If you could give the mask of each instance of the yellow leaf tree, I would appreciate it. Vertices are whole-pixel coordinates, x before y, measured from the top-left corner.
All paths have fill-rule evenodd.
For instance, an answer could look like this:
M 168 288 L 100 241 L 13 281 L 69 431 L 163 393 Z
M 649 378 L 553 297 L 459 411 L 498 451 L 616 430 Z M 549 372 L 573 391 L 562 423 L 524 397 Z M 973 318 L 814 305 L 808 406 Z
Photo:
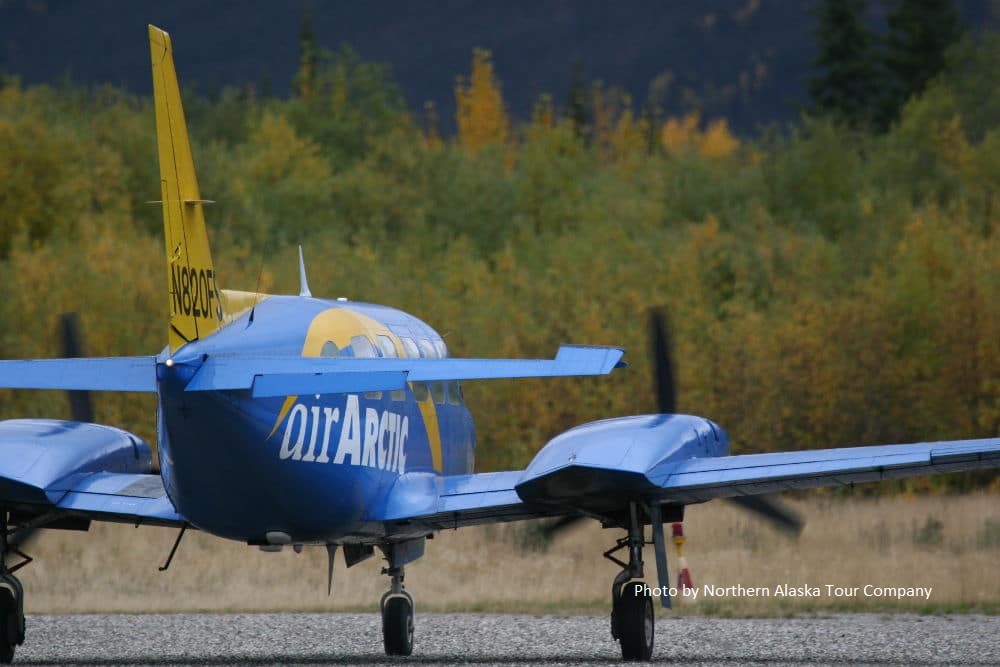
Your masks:
M 456 102 L 456 116 L 459 143 L 473 153 L 487 144 L 506 144 L 510 133 L 510 120 L 503 100 L 500 83 L 495 75 L 489 50 L 475 49 L 473 57 L 471 74 L 467 82 L 463 77 L 458 77 L 455 90 Z

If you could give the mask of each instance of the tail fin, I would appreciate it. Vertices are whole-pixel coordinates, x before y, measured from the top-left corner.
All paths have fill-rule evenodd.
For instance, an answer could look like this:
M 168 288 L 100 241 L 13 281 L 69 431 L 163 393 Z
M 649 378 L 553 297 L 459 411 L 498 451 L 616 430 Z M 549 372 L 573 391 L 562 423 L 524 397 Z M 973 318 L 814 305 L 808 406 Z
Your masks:
M 171 40 L 167 33 L 151 25 L 149 30 L 162 197 L 166 250 L 169 309 L 170 315 L 168 332 L 169 346 L 172 352 L 186 343 L 206 336 L 220 327 L 224 317 L 204 220 L 203 205 L 209 202 L 200 197 L 173 59 Z

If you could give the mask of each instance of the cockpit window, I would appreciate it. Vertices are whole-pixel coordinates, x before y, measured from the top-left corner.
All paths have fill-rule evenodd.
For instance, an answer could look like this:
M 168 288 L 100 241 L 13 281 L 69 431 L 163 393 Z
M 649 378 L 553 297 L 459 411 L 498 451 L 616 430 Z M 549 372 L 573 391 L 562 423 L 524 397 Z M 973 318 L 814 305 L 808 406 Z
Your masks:
M 443 404 L 445 401 L 445 386 L 444 382 L 436 381 L 430 383 L 431 387 L 431 393 L 436 404 Z
M 358 335 L 351 338 L 351 348 L 353 348 L 354 354 L 355 357 L 366 358 L 371 358 L 379 356 L 371 342 L 366 336 Z
M 337 345 L 331 341 L 326 341 L 322 347 L 320 354 L 321 357 L 336 357 L 340 355 L 339 349 Z

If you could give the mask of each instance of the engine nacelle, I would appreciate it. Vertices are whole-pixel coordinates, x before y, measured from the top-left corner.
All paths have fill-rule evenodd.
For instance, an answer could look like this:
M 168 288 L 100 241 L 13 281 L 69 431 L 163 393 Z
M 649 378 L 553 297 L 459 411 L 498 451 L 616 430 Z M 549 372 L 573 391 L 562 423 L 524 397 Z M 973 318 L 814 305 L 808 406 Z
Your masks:
M 728 436 L 722 428 L 707 419 L 686 415 L 643 415 L 602 420 L 575 427 L 551 440 L 536 456 L 527 468 L 517 491 L 520 497 L 527 502 L 558 502 L 563 499 L 577 506 L 597 507 L 606 503 L 615 504 L 622 498 L 642 495 L 643 490 L 656 488 L 646 475 L 649 471 L 669 461 L 728 455 L 729 448 Z M 578 502 L 588 496 L 591 502 Z
M 94 472 L 147 473 L 152 472 L 152 452 L 150 446 L 139 437 L 118 428 L 88 423 L 43 419 L 18 419 L 0 421 L 0 488 L 3 496 L 15 503 L 34 505 L 55 503 L 83 477 Z

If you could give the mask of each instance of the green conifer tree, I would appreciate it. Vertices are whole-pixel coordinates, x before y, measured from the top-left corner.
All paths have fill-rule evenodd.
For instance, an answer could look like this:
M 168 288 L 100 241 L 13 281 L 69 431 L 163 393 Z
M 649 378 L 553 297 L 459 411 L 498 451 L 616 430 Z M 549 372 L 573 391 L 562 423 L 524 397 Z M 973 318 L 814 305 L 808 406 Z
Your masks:
M 824 0 L 817 10 L 818 26 L 816 32 L 818 55 L 813 65 L 821 72 L 808 82 L 808 90 L 812 103 L 812 111 L 821 115 L 828 115 L 852 125 L 862 125 L 872 121 L 878 107 L 879 81 L 875 36 L 864 20 L 866 0 Z
M 582 72 L 582 61 L 578 58 L 574 61 L 571 80 L 567 98 L 567 115 L 575 132 L 582 138 L 586 135 L 590 122 L 588 110 L 588 96 Z
M 964 32 L 964 25 L 957 12 L 953 0 L 900 0 L 888 17 L 888 32 L 886 38 L 885 65 L 888 75 L 881 114 L 882 125 L 887 125 L 897 118 L 902 107 L 911 96 L 922 93 L 930 80 L 943 70 L 946 64 L 946 51 L 961 38 Z
M 318 50 L 312 23 L 312 15 L 308 10 L 303 18 L 302 27 L 300 34 L 300 65 L 295 78 L 295 86 L 300 97 L 308 100 L 316 94 L 316 80 L 318 57 Z

